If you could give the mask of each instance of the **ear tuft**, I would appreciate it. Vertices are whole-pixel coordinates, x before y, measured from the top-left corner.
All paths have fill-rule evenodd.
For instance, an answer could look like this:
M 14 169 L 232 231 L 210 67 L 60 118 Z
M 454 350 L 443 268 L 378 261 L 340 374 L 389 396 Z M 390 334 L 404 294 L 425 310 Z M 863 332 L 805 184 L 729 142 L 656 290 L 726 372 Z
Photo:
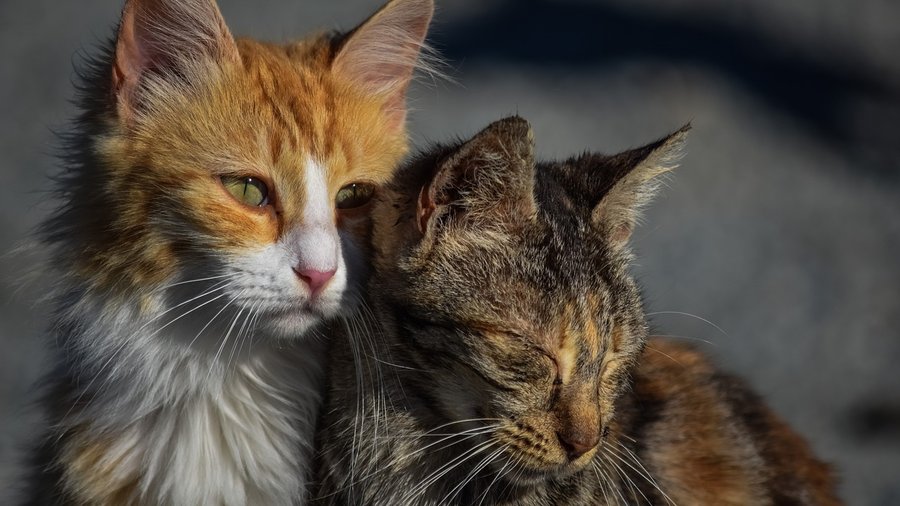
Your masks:
M 405 95 L 415 70 L 422 67 L 420 53 L 427 50 L 425 39 L 434 11 L 434 0 L 392 0 L 348 35 L 333 63 L 333 71 L 370 94 L 383 96 L 385 100 L 385 111 L 394 127 L 401 130 L 404 126 L 406 116 Z
M 127 119 L 140 107 L 141 82 L 150 74 L 170 81 L 181 81 L 194 70 L 208 63 L 222 64 L 226 62 L 239 62 L 240 58 L 236 44 L 214 0 L 127 0 L 122 15 L 116 45 L 112 81 L 120 116 Z
M 600 229 L 613 247 L 620 248 L 626 245 L 639 219 L 641 211 L 654 197 L 662 183 L 663 175 L 675 169 L 683 155 L 683 151 L 687 136 L 691 126 L 687 124 L 675 132 L 649 145 L 622 153 L 606 159 L 606 168 L 612 168 L 616 174 L 615 179 L 596 205 L 592 214 L 593 221 Z

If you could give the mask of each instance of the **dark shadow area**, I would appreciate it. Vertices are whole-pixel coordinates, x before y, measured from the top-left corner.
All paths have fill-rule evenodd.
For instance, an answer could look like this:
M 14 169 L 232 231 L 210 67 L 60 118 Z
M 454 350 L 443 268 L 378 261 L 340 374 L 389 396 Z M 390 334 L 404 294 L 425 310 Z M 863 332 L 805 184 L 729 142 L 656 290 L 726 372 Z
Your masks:
M 545 67 L 547 72 L 610 67 L 623 63 L 654 61 L 694 66 L 717 73 L 746 90 L 773 109 L 794 118 L 824 141 L 834 145 L 861 165 L 861 169 L 875 176 L 900 181 L 900 90 L 890 87 L 870 69 L 863 68 L 856 62 L 837 59 L 834 55 L 809 54 L 780 40 L 772 40 L 750 24 L 732 25 L 693 14 L 681 17 L 635 8 L 625 8 L 600 2 L 591 3 L 554 0 L 506 0 L 494 9 L 440 28 L 437 44 L 450 61 L 464 63 L 510 63 Z
M 850 433 L 857 441 L 865 443 L 876 443 L 881 444 L 889 442 L 900 446 L 900 403 L 894 403 L 874 401 L 860 404 L 847 412 L 846 418 L 843 423 Z

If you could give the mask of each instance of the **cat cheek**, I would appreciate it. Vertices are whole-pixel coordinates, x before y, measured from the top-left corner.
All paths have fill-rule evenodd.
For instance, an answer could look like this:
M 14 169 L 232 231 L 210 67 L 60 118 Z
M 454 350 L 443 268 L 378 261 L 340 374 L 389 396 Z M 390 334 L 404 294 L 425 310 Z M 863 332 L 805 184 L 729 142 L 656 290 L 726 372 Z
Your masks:
M 215 199 L 199 198 L 186 200 L 185 207 L 191 210 L 189 220 L 196 223 L 202 233 L 214 238 L 226 249 L 241 249 L 251 251 L 274 244 L 277 240 L 279 232 L 279 218 L 273 207 L 251 208 L 238 203 L 221 188 Z

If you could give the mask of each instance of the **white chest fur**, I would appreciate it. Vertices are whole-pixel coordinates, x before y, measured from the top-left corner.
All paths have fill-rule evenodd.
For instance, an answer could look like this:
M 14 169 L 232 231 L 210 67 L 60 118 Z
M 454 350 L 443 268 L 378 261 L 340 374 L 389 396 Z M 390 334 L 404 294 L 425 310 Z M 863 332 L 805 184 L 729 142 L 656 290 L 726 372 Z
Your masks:
M 118 331 L 119 338 L 77 343 L 96 352 L 108 350 L 93 357 L 99 369 L 81 395 L 90 396 L 87 409 L 69 414 L 61 423 L 75 432 L 63 454 L 68 489 L 83 498 L 110 500 L 112 491 L 117 490 L 116 501 L 123 498 L 144 504 L 205 505 L 281 505 L 304 504 L 323 379 L 325 344 L 312 338 L 300 339 L 280 347 L 270 341 L 256 342 L 253 351 L 228 360 L 214 359 L 178 345 L 162 336 L 141 336 L 141 332 L 124 335 Z
M 131 432 L 145 465 L 142 496 L 160 504 L 284 505 L 301 503 L 306 487 L 306 476 L 311 458 L 316 416 L 320 400 L 319 389 L 320 365 L 303 356 L 306 347 L 301 345 L 279 356 L 274 353 L 254 363 L 239 365 L 214 389 L 184 398 L 184 402 L 160 408 L 158 412 L 137 423 Z M 293 364 L 286 363 L 289 357 L 296 359 Z

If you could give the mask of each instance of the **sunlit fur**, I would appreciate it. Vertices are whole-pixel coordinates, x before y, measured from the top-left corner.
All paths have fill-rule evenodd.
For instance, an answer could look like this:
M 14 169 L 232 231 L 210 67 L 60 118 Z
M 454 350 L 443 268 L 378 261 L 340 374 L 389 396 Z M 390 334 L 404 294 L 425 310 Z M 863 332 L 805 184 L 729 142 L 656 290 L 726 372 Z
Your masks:
M 677 160 L 687 129 L 644 147 L 613 156 L 586 154 L 560 162 L 535 163 L 530 128 L 520 117 L 496 122 L 467 142 L 435 148 L 399 173 L 374 210 L 374 270 L 368 289 L 368 305 L 344 327 L 345 340 L 336 342 L 330 376 L 330 391 L 318 440 L 321 447 L 316 498 L 321 504 L 360 505 L 516 504 L 521 505 L 676 504 L 687 505 L 834 504 L 833 483 L 827 467 L 815 460 L 804 442 L 765 408 L 740 382 L 714 369 L 699 352 L 649 337 L 638 289 L 627 270 L 630 257 L 627 242 L 641 208 Z
M 25 501 L 29 504 L 94 504 L 265 505 L 304 503 L 313 431 L 320 402 L 325 344 L 315 326 L 353 305 L 355 280 L 364 265 L 358 247 L 368 211 L 336 212 L 333 197 L 350 182 L 382 183 L 407 150 L 402 101 L 433 7 L 430 0 L 394 0 L 350 35 L 328 34 L 282 45 L 232 38 L 212 0 L 129 0 L 116 43 L 88 67 L 82 82 L 81 114 L 67 149 L 68 166 L 58 185 L 61 207 L 42 228 L 51 261 L 47 271 L 54 281 L 52 337 L 57 364 L 48 380 L 46 401 L 48 428 L 35 453 Z M 220 178 L 249 176 L 266 182 L 270 204 L 254 208 L 238 201 L 223 186 Z M 394 64 L 393 87 L 376 82 L 345 64 L 361 56 Z M 314 297 L 294 269 L 336 270 L 333 279 Z M 403 58 L 370 44 L 394 43 L 400 32 L 416 47 Z M 406 25 L 392 24 L 399 10 Z M 378 38 L 386 30 L 395 37 Z

